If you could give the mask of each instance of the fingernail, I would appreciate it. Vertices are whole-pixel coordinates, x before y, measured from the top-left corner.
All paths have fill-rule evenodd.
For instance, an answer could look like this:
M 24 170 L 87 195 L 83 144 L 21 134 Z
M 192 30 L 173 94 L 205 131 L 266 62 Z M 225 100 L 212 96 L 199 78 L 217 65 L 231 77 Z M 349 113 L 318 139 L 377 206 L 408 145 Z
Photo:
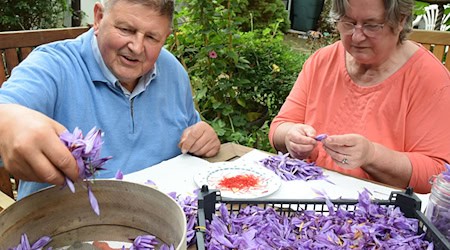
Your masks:
M 186 154 L 188 151 L 186 149 L 182 149 L 182 154 Z

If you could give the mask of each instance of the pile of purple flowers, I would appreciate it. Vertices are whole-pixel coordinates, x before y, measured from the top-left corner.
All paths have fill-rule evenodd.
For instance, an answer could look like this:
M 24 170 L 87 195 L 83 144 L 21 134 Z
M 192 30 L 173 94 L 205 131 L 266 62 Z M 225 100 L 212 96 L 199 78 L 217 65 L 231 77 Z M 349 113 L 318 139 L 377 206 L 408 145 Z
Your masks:
M 277 155 L 268 157 L 261 160 L 260 161 L 261 164 L 274 172 L 284 180 L 288 181 L 291 180 L 303 180 L 307 181 L 310 180 L 325 179 L 322 168 L 318 166 L 313 163 L 308 163 L 302 160 L 291 158 L 288 153 L 283 155 L 280 151 Z
M 450 182 L 450 164 L 445 163 L 447 164 L 445 164 L 446 170 L 442 172 L 443 179 L 448 182 Z
M 45 246 L 52 240 L 50 237 L 46 236 L 44 236 L 38 239 L 35 243 L 31 244 L 30 243 L 28 238 L 26 234 L 22 234 L 21 236 L 21 240 L 18 246 L 12 248 L 8 248 L 8 250 L 41 250 Z M 50 250 L 53 248 L 48 248 L 48 250 Z
M 187 223 L 187 233 L 186 240 L 188 248 L 196 243 L 196 231 L 195 229 L 197 225 L 198 200 L 198 195 L 199 189 L 194 191 L 195 196 L 184 196 L 178 195 L 174 192 L 168 193 L 169 196 L 176 200 L 183 210 L 186 217 Z
M 159 243 L 155 236 L 151 235 L 143 235 L 136 237 L 133 241 L 132 245 L 130 246 L 129 250 L 145 250 L 156 249 Z M 47 236 L 42 237 L 35 242 L 34 244 L 30 244 L 28 238 L 26 234 L 22 234 L 20 244 L 16 247 L 10 248 L 7 250 L 39 250 L 43 249 L 47 244 L 51 242 L 51 238 Z M 174 245 L 169 245 L 164 244 L 158 249 L 163 250 L 174 250 Z M 128 249 L 123 246 L 122 250 Z M 46 249 L 51 250 L 52 246 Z
M 207 224 L 206 241 L 206 249 L 337 249 L 433 249 L 433 244 L 424 240 L 425 234 L 418 235 L 418 220 L 404 217 L 400 210 L 371 203 L 368 191 L 363 191 L 359 197 L 359 201 L 354 212 L 347 211 L 340 208 L 335 209 L 333 204 L 328 203 L 329 215 L 310 210 L 300 211 L 290 216 L 277 212 L 275 208 L 263 208 L 255 206 L 248 206 L 242 209 L 237 213 L 229 213 L 226 204 L 220 204 L 218 215 L 213 215 L 212 221 Z
M 441 180 L 442 184 L 438 185 L 442 187 L 438 188 L 436 186 L 436 190 L 439 189 L 440 194 L 434 194 L 437 196 L 434 200 L 435 203 L 430 202 L 427 208 L 427 215 L 430 220 L 443 235 L 450 241 L 450 199 L 449 195 L 450 187 L 450 165 L 445 163 L 446 170 L 441 173 Z M 433 192 L 434 186 L 432 190 L 432 196 Z M 441 198 L 436 198 L 439 196 Z M 436 183 L 433 185 L 437 185 Z
M 84 138 L 82 132 L 77 126 L 71 134 L 68 130 L 60 135 L 60 139 L 70 151 L 76 160 L 79 170 L 79 178 L 82 180 L 86 180 L 90 178 L 94 178 L 97 171 L 104 169 L 103 166 L 111 157 L 107 157 L 101 158 L 100 156 L 101 148 L 103 143 L 101 130 L 97 130 L 95 127 L 90 130 Z M 87 187 L 89 200 L 92 208 L 97 215 L 99 215 L 100 211 L 97 200 L 92 191 L 89 181 L 84 181 Z M 75 192 L 75 187 L 72 181 L 66 177 L 66 184 L 73 193 Z
M 134 240 L 132 246 L 128 249 L 131 250 L 151 250 L 156 249 L 156 247 L 159 243 L 155 236 L 151 235 L 143 235 L 137 237 Z M 174 246 L 172 245 L 168 245 L 164 244 L 158 249 L 163 250 L 174 250 Z M 123 250 L 127 249 L 123 245 L 122 250 Z

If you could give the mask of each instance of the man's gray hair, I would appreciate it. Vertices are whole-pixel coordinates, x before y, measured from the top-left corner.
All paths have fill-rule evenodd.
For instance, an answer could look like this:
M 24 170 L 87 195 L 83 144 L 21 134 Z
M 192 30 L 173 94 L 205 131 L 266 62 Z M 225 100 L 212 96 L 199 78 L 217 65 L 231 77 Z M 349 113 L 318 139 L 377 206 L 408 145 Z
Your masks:
M 174 12 L 174 0 L 101 0 L 101 2 L 104 7 L 106 12 L 119 1 L 124 1 L 135 4 L 140 4 L 150 8 L 154 10 L 162 16 L 167 16 L 169 19 L 171 24 L 172 23 Z

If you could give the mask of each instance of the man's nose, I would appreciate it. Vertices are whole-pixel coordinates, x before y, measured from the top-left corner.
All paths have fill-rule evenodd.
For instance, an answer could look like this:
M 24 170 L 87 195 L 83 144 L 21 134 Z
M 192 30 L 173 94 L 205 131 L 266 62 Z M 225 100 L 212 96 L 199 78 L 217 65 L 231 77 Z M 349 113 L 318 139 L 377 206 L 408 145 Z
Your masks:
M 144 42 L 145 36 L 141 34 L 137 33 L 128 44 L 128 46 L 132 52 L 137 54 L 141 53 L 144 49 Z

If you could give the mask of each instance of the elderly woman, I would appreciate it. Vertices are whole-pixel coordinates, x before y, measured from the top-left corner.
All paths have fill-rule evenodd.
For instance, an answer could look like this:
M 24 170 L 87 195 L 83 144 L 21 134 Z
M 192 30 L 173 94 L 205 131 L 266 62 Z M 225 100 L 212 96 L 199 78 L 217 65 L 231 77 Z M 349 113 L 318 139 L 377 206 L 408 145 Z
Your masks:
M 426 49 L 417 43 L 407 40 L 407 36 L 411 29 L 411 18 L 414 0 L 334 0 L 331 12 L 341 37 L 340 41 L 319 50 L 306 61 L 294 86 L 279 113 L 272 122 L 269 135 L 272 145 L 276 150 L 289 153 L 293 157 L 314 161 L 319 166 L 353 176 L 376 181 L 401 188 L 413 187 L 416 192 L 425 193 L 430 192 L 429 178 L 445 170 L 444 163 L 450 162 L 450 75 L 446 68 Z M 320 143 L 313 138 L 318 134 L 330 135 Z

